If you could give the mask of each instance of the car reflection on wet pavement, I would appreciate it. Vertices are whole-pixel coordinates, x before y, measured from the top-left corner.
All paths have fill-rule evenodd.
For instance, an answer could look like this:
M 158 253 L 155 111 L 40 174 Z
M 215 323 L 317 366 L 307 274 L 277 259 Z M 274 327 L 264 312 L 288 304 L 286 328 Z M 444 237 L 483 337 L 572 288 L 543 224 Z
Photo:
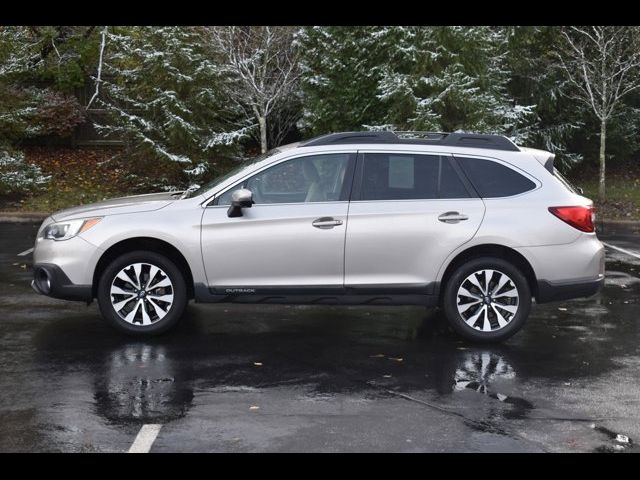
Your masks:
M 191 305 L 178 329 L 168 335 L 143 341 L 118 335 L 101 321 L 96 306 L 58 301 L 33 294 L 30 288 L 30 258 L 15 255 L 32 245 L 37 224 L 0 224 L 0 315 L 0 451 L 127 451 L 144 424 L 163 425 L 150 451 L 471 451 L 531 451 L 535 452 L 636 451 L 635 439 L 640 439 L 639 397 L 640 347 L 640 260 L 608 249 L 606 289 L 595 298 L 535 306 L 524 330 L 502 345 L 475 345 L 461 341 L 449 331 L 440 313 L 417 307 L 334 307 L 255 305 Z M 636 227 L 609 224 L 600 238 L 640 252 L 640 235 Z

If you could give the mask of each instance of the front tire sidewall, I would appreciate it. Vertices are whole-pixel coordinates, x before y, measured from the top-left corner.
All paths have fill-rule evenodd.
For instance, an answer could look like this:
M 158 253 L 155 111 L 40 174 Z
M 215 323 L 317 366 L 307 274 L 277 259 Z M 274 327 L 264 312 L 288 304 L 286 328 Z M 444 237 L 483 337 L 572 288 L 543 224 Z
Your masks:
M 163 333 L 174 327 L 183 315 L 187 302 L 187 293 L 185 281 L 183 275 L 173 262 L 162 255 L 151 252 L 138 251 L 120 256 L 109 265 L 102 274 L 98 285 L 97 298 L 100 310 L 107 323 L 123 333 L 131 335 L 155 335 Z M 172 283 L 174 292 L 174 301 L 169 311 L 165 317 L 149 326 L 133 325 L 121 318 L 112 306 L 110 291 L 112 281 L 122 268 L 134 263 L 149 263 L 162 269 L 169 277 Z
M 528 317 L 531 305 L 531 294 L 527 280 L 521 272 L 510 263 L 497 258 L 485 257 L 472 260 L 459 267 L 450 278 L 446 285 L 443 300 L 444 312 L 451 327 L 460 335 L 466 339 L 475 342 L 500 342 L 509 338 L 520 330 Z M 518 290 L 519 302 L 516 314 L 506 327 L 492 332 L 484 332 L 468 326 L 457 310 L 457 292 L 463 281 L 472 273 L 484 269 L 491 269 L 498 270 L 510 277 Z

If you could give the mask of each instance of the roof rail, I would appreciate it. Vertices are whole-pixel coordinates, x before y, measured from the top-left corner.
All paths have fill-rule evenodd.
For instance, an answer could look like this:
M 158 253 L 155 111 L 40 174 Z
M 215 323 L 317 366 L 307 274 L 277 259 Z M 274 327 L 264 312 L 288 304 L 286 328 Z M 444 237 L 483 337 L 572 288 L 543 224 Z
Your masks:
M 361 132 L 350 132 L 334 133 L 320 136 L 301 143 L 299 147 L 331 145 L 360 143 L 371 144 L 412 144 L 480 148 L 510 151 L 519 151 L 518 147 L 506 137 L 501 135 L 462 133 L 422 132 L 365 131 Z

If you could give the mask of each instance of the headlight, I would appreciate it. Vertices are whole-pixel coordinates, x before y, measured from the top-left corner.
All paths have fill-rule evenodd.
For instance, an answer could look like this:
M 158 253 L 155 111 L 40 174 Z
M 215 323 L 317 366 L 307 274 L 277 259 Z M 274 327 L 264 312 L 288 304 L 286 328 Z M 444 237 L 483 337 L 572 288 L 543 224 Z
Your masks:
M 69 239 L 91 228 L 101 221 L 101 216 L 96 218 L 84 219 L 80 219 L 50 224 L 42 231 L 42 238 L 46 239 L 50 239 L 58 241 Z

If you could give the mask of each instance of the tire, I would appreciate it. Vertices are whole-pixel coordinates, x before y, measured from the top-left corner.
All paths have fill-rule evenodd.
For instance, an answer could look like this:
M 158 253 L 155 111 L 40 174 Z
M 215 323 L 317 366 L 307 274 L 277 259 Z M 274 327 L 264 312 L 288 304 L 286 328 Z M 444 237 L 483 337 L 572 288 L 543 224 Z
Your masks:
M 144 335 L 155 335 L 163 333 L 174 327 L 183 315 L 188 300 L 185 279 L 179 268 L 168 258 L 155 252 L 136 251 L 120 256 L 107 266 L 98 281 L 97 298 L 100 310 L 106 322 L 122 333 L 139 336 Z M 143 282 L 145 288 L 138 288 Z
M 483 257 L 470 260 L 456 269 L 446 283 L 443 298 L 443 306 L 446 318 L 453 329 L 465 339 L 475 342 L 499 342 L 508 339 L 522 328 L 529 314 L 531 303 L 531 293 L 527 280 L 520 270 L 512 264 L 502 259 L 491 257 Z M 487 289 L 486 280 L 489 276 L 489 284 Z M 483 288 L 489 295 L 482 293 Z

